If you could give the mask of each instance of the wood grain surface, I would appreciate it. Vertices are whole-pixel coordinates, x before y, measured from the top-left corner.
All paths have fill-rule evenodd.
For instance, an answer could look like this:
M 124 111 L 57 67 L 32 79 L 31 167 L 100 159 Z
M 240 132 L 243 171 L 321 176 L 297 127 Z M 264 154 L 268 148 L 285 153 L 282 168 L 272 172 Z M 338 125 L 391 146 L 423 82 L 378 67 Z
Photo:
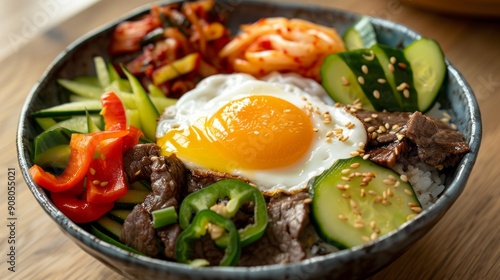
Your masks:
M 500 86 L 500 21 L 496 20 L 435 14 L 401 5 L 398 0 L 352 0 L 348 1 L 314 0 L 308 1 L 322 6 L 342 9 L 396 21 L 424 35 L 438 40 L 448 58 L 463 74 L 474 90 L 481 108 L 483 123 L 482 145 L 476 165 L 463 194 L 438 224 L 422 239 L 397 260 L 375 275 L 373 279 L 500 279 L 500 166 L 497 162 L 500 151 L 500 128 L 499 124 Z M 28 92 L 53 59 L 72 41 L 95 28 L 147 2 L 143 0 L 102 0 L 73 17 L 49 30 L 31 38 L 28 44 L 18 49 L 13 47 L 12 54 L 0 62 L 0 121 L 2 129 L 0 145 L 1 174 L 0 201 L 0 256 L 0 279 L 123 279 L 119 275 L 88 255 L 69 240 L 36 202 L 21 176 L 16 156 L 15 137 L 20 110 Z M 17 186 L 16 207 L 17 224 L 16 231 L 16 272 L 8 271 L 7 256 L 8 252 L 7 203 L 7 168 L 15 168 L 17 172 L 16 181 Z

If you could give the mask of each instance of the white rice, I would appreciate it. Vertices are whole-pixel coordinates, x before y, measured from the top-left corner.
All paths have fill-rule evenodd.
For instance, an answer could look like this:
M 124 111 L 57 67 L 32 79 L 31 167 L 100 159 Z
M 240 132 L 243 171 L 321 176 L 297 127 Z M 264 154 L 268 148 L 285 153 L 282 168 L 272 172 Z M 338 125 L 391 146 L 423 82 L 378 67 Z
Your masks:
M 408 166 L 406 172 L 403 168 L 403 165 L 397 163 L 394 170 L 401 175 L 406 175 L 411 186 L 412 186 L 415 193 L 424 210 L 425 209 L 431 206 L 436 200 L 440 194 L 444 191 L 445 175 L 440 173 L 436 168 L 428 165 L 424 163 L 419 163 L 414 166 Z

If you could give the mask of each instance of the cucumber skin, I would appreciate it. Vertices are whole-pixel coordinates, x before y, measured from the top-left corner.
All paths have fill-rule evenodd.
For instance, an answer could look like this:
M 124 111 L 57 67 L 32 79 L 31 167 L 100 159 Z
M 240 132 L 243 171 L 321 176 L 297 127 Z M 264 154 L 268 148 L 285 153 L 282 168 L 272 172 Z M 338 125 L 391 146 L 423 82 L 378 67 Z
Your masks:
M 376 111 L 383 111 L 384 109 L 390 111 L 398 111 L 400 106 L 398 102 L 393 94 L 392 89 L 387 83 L 383 84 L 378 83 L 377 79 L 381 78 L 386 79 L 385 74 L 376 56 L 371 60 L 367 60 L 362 56 L 371 56 L 370 50 L 363 49 L 339 53 L 339 55 L 349 67 L 356 77 L 362 77 L 364 80 L 364 84 L 360 85 L 366 97 L 370 102 Z M 380 98 L 374 97 L 373 90 L 378 90 L 380 94 Z M 363 65 L 367 67 L 369 73 L 365 74 L 362 70 Z
M 427 38 L 422 38 L 413 42 L 409 45 L 405 47 L 404 52 L 406 58 L 412 66 L 414 85 L 417 91 L 419 97 L 418 106 L 418 110 L 424 113 L 431 109 L 441 93 L 447 73 L 447 66 L 445 60 L 444 54 L 438 42 L 435 40 Z M 418 64 L 413 58 L 413 50 L 418 47 L 420 49 L 417 54 L 426 53 L 425 57 L 428 58 L 432 55 L 436 56 L 429 60 L 433 65 L 432 69 L 437 72 L 436 82 L 431 92 L 427 92 L 418 89 L 418 73 L 419 71 Z M 422 47 L 431 48 L 432 53 L 429 53 L 429 49 L 425 49 Z
M 341 196 L 341 191 L 336 187 L 339 182 L 329 182 L 335 176 L 339 178 L 345 175 L 341 175 L 341 171 L 350 167 L 351 164 L 358 162 L 362 164 L 367 164 L 372 169 L 381 170 L 395 176 L 399 175 L 390 169 L 379 166 L 372 162 L 363 160 L 361 157 L 355 157 L 353 158 L 339 160 L 329 169 L 310 182 L 310 195 L 313 200 L 311 206 L 311 220 L 319 236 L 325 241 L 335 246 L 340 249 L 345 249 L 364 244 L 359 236 L 359 242 L 346 241 L 344 237 L 336 237 L 339 233 L 338 229 L 340 226 L 335 227 L 335 232 L 328 231 L 325 227 L 324 222 L 320 216 L 321 211 L 331 206 L 338 201 L 347 200 Z M 408 201 L 420 206 L 411 186 L 400 181 L 401 185 L 398 189 L 394 189 L 396 203 L 392 207 L 397 204 L 407 207 L 401 209 L 402 213 L 397 214 L 399 220 L 398 224 L 391 229 L 384 229 L 383 235 L 401 226 L 406 220 L 401 218 L 413 213 L 407 206 Z M 331 190 L 339 192 L 338 197 L 329 197 L 325 202 L 325 207 L 321 206 L 318 196 L 325 191 L 320 188 L 328 188 Z M 334 222 L 345 227 L 344 223 L 348 223 L 339 219 L 334 213 L 328 212 L 325 218 L 327 222 Z M 344 232 L 343 235 L 348 236 L 347 239 L 359 233 L 360 229 L 350 227 L 351 232 Z M 403 192 L 403 188 L 408 188 L 414 195 L 410 196 Z M 379 184 L 383 184 L 382 181 L 386 177 L 377 172 L 377 178 L 381 178 Z M 400 195 L 404 203 L 398 202 L 396 195 Z M 359 186 L 351 185 L 350 191 L 354 189 L 359 190 Z M 336 209 L 340 208 L 342 205 L 337 204 Z M 352 199 L 358 199 L 353 194 Z M 376 206 L 371 209 L 376 211 Z M 331 185 L 325 185 L 325 183 L 331 183 Z M 369 198 L 369 194 L 363 198 Z M 370 188 L 370 183 L 366 188 Z M 373 179 L 372 183 L 377 180 Z M 398 190 L 402 193 L 395 192 Z M 365 213 L 366 209 L 361 212 Z
M 385 56 L 383 60 L 389 62 L 391 57 L 396 58 L 396 62 L 394 65 L 394 72 L 392 72 L 388 69 L 388 65 L 381 65 L 386 73 L 387 80 L 393 89 L 393 92 L 400 105 L 399 111 L 410 112 L 418 111 L 418 95 L 415 89 L 413 81 L 413 74 L 410 63 L 409 63 L 404 54 L 403 50 L 394 48 L 380 44 L 371 46 L 380 62 L 382 60 L 381 55 Z M 397 91 L 397 86 L 405 82 L 411 86 L 408 89 L 410 93 L 409 98 L 405 97 L 402 91 Z M 407 66 L 404 69 L 399 66 L 399 62 Z M 388 77 L 392 74 L 392 78 Z

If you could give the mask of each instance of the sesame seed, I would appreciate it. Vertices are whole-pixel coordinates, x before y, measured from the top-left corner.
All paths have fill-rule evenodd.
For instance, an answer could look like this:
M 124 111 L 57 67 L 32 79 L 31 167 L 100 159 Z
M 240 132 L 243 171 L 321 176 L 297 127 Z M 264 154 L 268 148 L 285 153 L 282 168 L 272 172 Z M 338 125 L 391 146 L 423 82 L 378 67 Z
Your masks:
M 408 182 L 408 178 L 407 175 L 403 174 L 401 176 L 400 174 L 400 179 L 404 182 Z
M 402 83 L 395 88 L 399 91 L 401 91 L 405 89 L 409 88 L 409 85 L 405 82 Z
M 387 190 L 387 194 L 389 197 L 393 197 L 394 195 L 394 194 L 391 188 L 388 188 Z
M 392 126 L 392 130 L 396 130 L 400 128 L 401 127 L 397 124 L 395 124 Z
M 349 86 L 350 84 L 350 83 L 345 76 L 343 76 L 341 77 L 342 83 L 342 85 L 345 86 Z
M 388 64 L 388 67 L 391 72 L 394 72 L 395 70 L 394 66 L 392 64 Z
M 422 212 L 422 208 L 420 207 L 412 207 L 410 208 L 414 213 L 418 213 L 417 214 Z
M 375 232 L 374 232 L 370 235 L 370 239 L 373 240 L 377 239 L 378 238 L 378 234 Z
M 398 140 L 401 141 L 404 137 L 404 135 L 399 133 L 396 134 Z
M 390 124 L 389 123 L 385 123 L 384 126 L 388 131 L 390 128 Z
M 363 221 L 359 220 L 354 223 L 354 227 L 359 229 L 364 227 L 365 225 Z
M 350 185 L 349 184 L 345 184 L 344 186 L 344 190 L 345 188 L 346 190 L 350 188 Z
M 361 76 L 360 75 L 357 79 L 359 84 L 363 85 L 365 82 L 364 78 Z
M 359 163 L 354 163 L 349 166 L 354 169 L 355 169 L 359 167 L 360 167 L 361 164 Z
M 307 204 L 313 203 L 312 202 L 312 198 L 307 198 L 302 201 Z
M 409 196 L 413 196 L 413 193 L 408 189 L 404 189 L 404 192 Z
M 372 61 L 375 57 L 373 50 L 370 50 L 370 54 L 369 55 L 363 54 L 362 53 L 363 58 L 369 61 Z
M 339 139 L 343 142 L 346 142 L 349 138 L 349 136 L 341 136 L 341 139 Z
M 378 119 L 378 114 L 373 113 L 372 115 L 371 113 L 371 117 L 376 119 L 377 117 Z
M 343 191 L 347 190 L 345 189 L 343 184 L 337 184 L 337 188 L 342 191 Z
M 357 205 L 355 201 L 351 199 L 349 202 L 351 207 L 353 208 L 357 208 Z
M 318 132 L 320 130 L 317 128 L 313 128 L 314 133 L 315 132 Z
M 375 128 L 377 127 L 371 126 L 367 128 L 367 132 L 371 133 L 375 131 L 377 129 Z
M 95 169 L 91 168 L 89 168 L 89 171 L 91 175 L 95 175 L 96 171 Z
M 378 133 L 377 132 L 373 132 L 371 135 L 372 140 L 373 139 L 376 139 L 378 137 Z
M 382 202 L 383 205 L 386 206 L 390 206 L 392 203 L 389 201 L 384 199 Z
M 408 99 L 409 97 L 410 99 L 410 91 L 408 89 L 404 89 L 403 92 L 404 97 Z
M 370 156 L 369 154 L 365 154 L 363 157 L 364 160 L 368 160 Z
M 333 131 L 329 131 L 326 133 L 326 137 L 330 137 L 333 136 L 334 132 Z
M 378 133 L 382 133 L 386 132 L 386 127 L 384 126 L 379 126 L 379 129 L 377 130 L 381 131 Z
M 396 63 L 396 59 L 393 55 L 391 58 L 390 56 L 390 63 L 392 64 Z
M 450 125 L 451 129 L 456 130 L 458 129 L 456 125 L 457 124 L 452 124 Z
M 399 62 L 398 65 L 401 69 L 406 69 L 407 67 L 407 65 L 405 63 Z
M 366 195 L 366 190 L 363 188 L 361 188 L 360 192 L 360 196 L 363 197 L 367 196 Z
M 366 65 L 362 65 L 361 69 L 364 74 L 368 74 L 368 67 Z
M 382 197 L 378 196 L 376 197 L 375 198 L 374 202 L 376 203 L 380 203 L 382 201 Z
M 376 195 L 376 192 L 372 190 L 368 190 L 368 194 L 372 195 Z
M 347 198 L 352 198 L 350 197 L 352 196 L 347 193 L 342 193 L 342 197 Z
M 418 204 L 411 202 L 409 202 L 408 205 L 410 207 L 418 207 Z
M 322 121 L 324 122 L 322 123 L 326 124 L 330 124 L 331 123 L 331 119 L 326 119 Z
M 350 155 L 354 157 L 357 156 L 359 156 L 359 152 L 357 151 L 354 151 L 350 152 Z
M 363 120 L 364 122 L 368 122 L 372 121 L 372 118 L 370 117 L 365 118 Z
M 348 220 L 346 216 L 341 214 L 339 214 L 338 217 L 340 220 L 347 221 Z
M 380 79 L 377 79 L 377 82 L 381 84 L 385 84 L 386 82 L 386 80 L 382 78 L 378 78 Z
M 377 99 L 380 99 L 381 95 L 380 97 L 380 92 L 378 90 L 374 90 L 373 92 L 373 96 Z
M 346 176 L 342 176 L 341 179 L 344 181 L 349 182 L 350 180 L 350 178 Z
M 387 199 L 387 193 L 388 192 L 384 191 L 382 193 L 382 199 L 385 200 Z
M 355 126 L 355 124 L 350 122 L 348 122 L 345 126 L 349 129 L 353 129 Z
M 100 183 L 100 181 L 98 180 L 94 180 L 93 179 L 92 184 L 97 185 L 101 184 Z
M 362 236 L 362 240 L 365 242 L 367 242 L 371 241 L 369 237 L 367 236 Z
M 108 185 L 109 182 L 101 182 L 100 185 L 102 187 L 106 187 L 104 186 Z
M 400 185 L 400 181 L 396 181 L 396 183 L 394 185 L 395 188 L 398 188 Z
M 376 222 L 375 221 L 371 221 L 370 224 L 370 228 L 375 229 L 376 225 Z

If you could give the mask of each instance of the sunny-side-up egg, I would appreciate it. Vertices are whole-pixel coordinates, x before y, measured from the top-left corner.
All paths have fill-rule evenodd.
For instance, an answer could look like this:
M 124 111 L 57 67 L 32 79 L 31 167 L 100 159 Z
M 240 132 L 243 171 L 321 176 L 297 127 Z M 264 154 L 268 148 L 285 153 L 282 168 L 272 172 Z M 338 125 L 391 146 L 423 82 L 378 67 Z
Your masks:
M 338 159 L 351 157 L 351 152 L 358 150 L 360 143 L 366 143 L 366 133 L 361 122 L 343 108 L 325 104 L 318 95 L 312 96 L 294 84 L 303 84 L 311 85 L 315 81 L 293 76 L 294 83 L 289 83 L 290 79 L 274 75 L 266 81 L 260 80 L 246 74 L 212 75 L 200 82 L 196 87 L 181 97 L 176 104 L 167 108 L 158 124 L 157 135 L 157 143 L 162 149 L 162 154 L 166 156 L 175 153 L 188 167 L 223 172 L 236 176 L 245 178 L 257 186 L 263 193 L 272 194 L 282 191 L 289 193 L 301 190 L 307 187 L 307 182 L 327 169 Z

